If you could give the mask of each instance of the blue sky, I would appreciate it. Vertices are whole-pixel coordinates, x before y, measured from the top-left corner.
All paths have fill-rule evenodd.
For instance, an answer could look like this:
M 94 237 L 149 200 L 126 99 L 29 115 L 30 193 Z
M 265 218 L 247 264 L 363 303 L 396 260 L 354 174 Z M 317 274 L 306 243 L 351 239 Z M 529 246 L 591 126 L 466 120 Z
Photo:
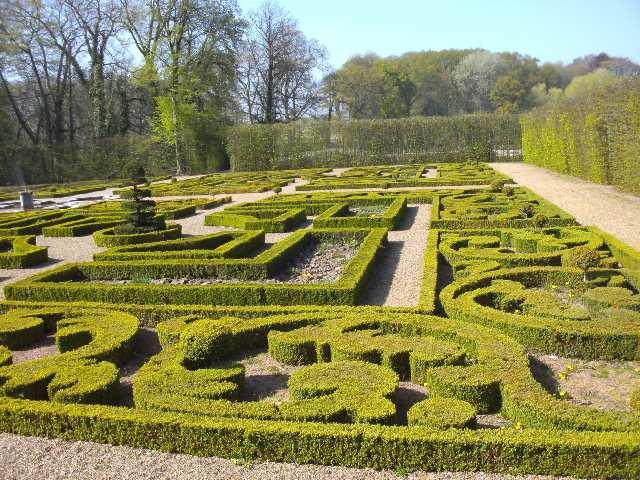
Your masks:
M 407 51 L 436 50 L 451 48 L 483 48 L 493 51 L 516 51 L 533 56 L 543 61 L 560 61 L 568 63 L 575 58 L 590 53 L 606 52 L 612 55 L 628 57 L 640 64 L 640 0 L 459 0 L 384 0 L 279 0 L 280 4 L 292 13 L 307 36 L 314 38 L 327 47 L 331 64 L 338 67 L 352 55 L 373 52 L 383 56 L 400 54 Z M 244 13 L 260 4 L 262 0 L 237 0 Z

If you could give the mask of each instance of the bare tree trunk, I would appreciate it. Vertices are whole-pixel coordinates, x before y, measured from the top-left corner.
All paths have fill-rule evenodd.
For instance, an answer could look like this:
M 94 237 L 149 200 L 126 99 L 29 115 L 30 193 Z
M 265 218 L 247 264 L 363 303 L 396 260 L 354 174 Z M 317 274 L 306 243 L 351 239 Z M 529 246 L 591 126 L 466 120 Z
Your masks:
M 172 115 L 173 122 L 174 126 L 174 147 L 176 167 L 176 175 L 183 175 L 183 165 L 180 146 L 180 140 L 178 120 L 177 109 L 177 103 L 176 98 L 174 93 L 171 93 Z

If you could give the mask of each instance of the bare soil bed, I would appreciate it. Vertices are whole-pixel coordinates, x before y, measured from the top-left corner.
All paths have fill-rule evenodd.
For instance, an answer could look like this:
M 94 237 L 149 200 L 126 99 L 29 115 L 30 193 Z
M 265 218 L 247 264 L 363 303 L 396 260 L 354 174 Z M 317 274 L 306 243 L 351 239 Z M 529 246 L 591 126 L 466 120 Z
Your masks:
M 632 392 L 640 387 L 640 361 L 589 361 L 578 359 L 560 357 L 553 355 L 530 355 L 530 362 L 533 374 L 540 383 L 552 394 L 578 405 L 587 406 L 600 410 L 630 411 L 629 399 Z
M 355 239 L 340 239 L 329 242 L 311 242 L 306 246 L 292 259 L 281 273 L 272 278 L 260 280 L 261 283 L 287 283 L 306 284 L 326 282 L 332 283 L 339 279 L 346 264 L 356 254 L 360 243 Z M 207 285 L 225 283 L 243 283 L 247 280 L 235 278 L 162 278 L 158 279 L 136 278 L 134 279 L 110 280 L 103 280 L 98 283 L 115 284 L 137 284 L 141 283 L 171 285 Z

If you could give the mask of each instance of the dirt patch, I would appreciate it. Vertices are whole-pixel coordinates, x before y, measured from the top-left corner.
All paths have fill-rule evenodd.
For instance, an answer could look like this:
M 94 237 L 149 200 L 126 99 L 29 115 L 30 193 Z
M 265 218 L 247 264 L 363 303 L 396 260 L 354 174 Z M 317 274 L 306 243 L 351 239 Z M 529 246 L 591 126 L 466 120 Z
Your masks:
M 241 399 L 244 401 L 252 401 L 263 400 L 279 404 L 288 401 L 289 397 L 288 392 L 288 382 L 290 375 L 301 367 L 287 365 L 277 361 L 271 357 L 265 352 L 253 352 L 239 362 L 245 366 L 245 381 Z
M 633 391 L 640 388 L 640 361 L 611 361 L 597 360 L 589 361 L 578 359 L 560 357 L 553 355 L 530 355 L 530 364 L 533 375 L 546 389 L 550 393 L 577 405 L 589 406 L 598 410 L 630 411 L 629 399 Z
M 12 350 L 12 363 L 17 364 L 32 360 L 34 360 L 58 354 L 58 350 L 55 341 L 55 334 L 52 334 L 45 337 L 36 343 L 24 349 L 16 350 Z
M 127 363 L 120 368 L 120 384 L 121 392 L 120 405 L 130 407 L 134 407 L 133 394 L 133 384 L 134 378 L 139 369 L 154 355 L 162 350 L 156 329 L 145 328 L 141 328 L 136 337 L 134 347 L 133 354 Z
M 402 425 L 407 425 L 407 412 L 413 405 L 429 397 L 428 390 L 423 386 L 409 382 L 400 382 L 400 384 L 395 398 L 395 402 L 397 409 L 397 413 L 398 423 Z
M 311 242 L 292 260 L 284 271 L 273 279 L 277 282 L 304 283 L 334 282 L 338 280 L 346 263 L 356 255 L 360 242 L 356 239 L 348 239 L 344 238 L 329 242 Z

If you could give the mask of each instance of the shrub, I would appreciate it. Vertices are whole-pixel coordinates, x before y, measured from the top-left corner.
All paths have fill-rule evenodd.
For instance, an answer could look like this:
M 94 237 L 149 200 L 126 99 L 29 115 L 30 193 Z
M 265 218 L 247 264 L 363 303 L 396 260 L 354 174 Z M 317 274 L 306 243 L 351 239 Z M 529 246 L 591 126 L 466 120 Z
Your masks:
M 408 424 L 411 426 L 423 426 L 435 429 L 462 428 L 470 428 L 476 426 L 476 410 L 472 405 L 465 401 L 448 398 L 435 397 L 427 400 L 420 401 L 411 407 L 408 412 Z
M 190 368 L 199 368 L 210 362 L 224 358 L 230 349 L 231 332 L 228 328 L 220 327 L 218 322 L 212 322 L 203 321 L 190 323 L 183 331 L 180 337 L 179 347 L 184 358 L 185 365 Z
M 492 181 L 489 187 L 489 191 L 494 192 L 501 192 L 503 189 L 505 185 L 503 184 L 505 184 L 504 180 L 498 179 L 493 181 Z
M 545 215 L 542 213 L 536 213 L 533 217 L 533 222 L 536 227 L 541 228 L 546 227 L 549 223 L 549 218 Z
M 600 264 L 601 256 L 598 252 L 592 249 L 587 246 L 583 246 L 570 250 L 563 256 L 562 263 L 564 266 L 577 268 L 583 271 L 585 282 L 587 279 L 587 272 L 591 269 L 598 266 Z
M 33 235 L 25 235 L 27 236 L 0 237 L 0 268 L 14 269 L 15 268 L 28 268 L 48 261 L 48 247 L 40 246 L 36 246 L 36 237 Z M 1 251 L 6 249 L 8 251 Z

